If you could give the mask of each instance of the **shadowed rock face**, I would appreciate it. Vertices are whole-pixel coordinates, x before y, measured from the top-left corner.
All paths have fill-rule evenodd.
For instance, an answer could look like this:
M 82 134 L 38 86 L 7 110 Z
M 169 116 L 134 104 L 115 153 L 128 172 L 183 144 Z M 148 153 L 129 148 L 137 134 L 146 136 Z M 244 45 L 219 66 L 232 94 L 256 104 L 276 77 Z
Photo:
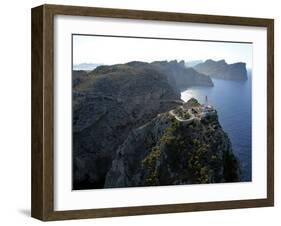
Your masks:
M 149 123 L 133 130 L 123 144 L 119 147 L 111 168 L 107 174 L 105 183 L 105 187 L 119 187 L 142 186 L 207 183 L 232 182 L 239 181 L 239 163 L 232 151 L 230 140 L 227 135 L 222 129 L 215 114 L 200 121 L 196 120 L 191 124 L 187 125 L 178 121 L 168 113 L 164 113 L 155 118 Z
M 112 170 L 118 167 L 122 167 L 118 160 L 120 154 L 120 150 L 128 144 L 129 149 L 134 152 L 129 155 L 132 156 L 129 173 L 134 177 L 138 177 L 139 173 L 131 173 L 139 169 L 139 159 L 143 160 L 149 164 L 150 160 L 145 159 L 153 145 L 157 144 L 158 140 L 150 141 L 149 134 L 159 127 L 159 134 L 152 137 L 158 138 L 172 122 L 169 118 L 163 119 L 166 125 L 159 119 L 158 115 L 169 111 L 182 104 L 179 91 L 182 86 L 203 85 L 212 85 L 212 81 L 209 77 L 199 73 L 193 69 L 184 67 L 184 63 L 175 61 L 169 62 L 164 61 L 151 63 L 137 62 L 108 66 L 100 66 L 88 73 L 81 71 L 73 73 L 73 170 L 73 189 L 87 189 L 124 186 L 118 182 L 112 182 L 114 178 L 111 175 L 119 174 L 118 170 Z M 151 127 L 151 132 L 145 130 L 146 136 L 147 148 L 145 149 L 137 143 L 131 143 L 130 140 L 133 136 L 134 132 L 138 130 L 143 134 L 142 129 Z M 160 124 L 153 128 L 152 125 L 158 120 Z M 122 177 L 115 177 L 119 180 L 126 180 Z M 136 163 L 136 169 L 132 163 Z M 122 168 L 121 172 L 126 172 Z M 146 178 L 150 178 L 149 173 Z M 132 185 L 137 183 L 132 181 Z M 150 184 L 146 182 L 142 185 Z M 175 180 L 175 183 L 180 180 Z
M 204 74 L 198 72 L 192 68 L 187 68 L 184 61 L 176 62 L 178 61 L 169 61 L 171 62 L 163 61 L 158 61 L 151 63 L 152 64 L 154 68 L 163 73 L 167 76 L 169 83 L 174 87 L 179 89 L 186 88 L 190 86 L 213 86 L 213 83 L 209 76 L 207 76 Z
M 116 151 L 126 138 L 131 130 L 144 124 L 153 118 L 159 113 L 167 111 L 181 103 L 180 98 L 180 94 L 173 89 L 168 82 L 166 76 L 156 70 L 148 64 L 143 64 L 140 68 L 130 64 L 104 67 L 99 67 L 87 75 L 80 84 L 75 84 L 73 91 L 73 181 L 74 189 L 91 188 L 103 188 L 106 174 L 111 166 L 112 159 L 115 155 Z M 173 101 L 178 99 L 178 103 Z
M 72 76 L 72 87 L 75 89 L 76 86 L 80 84 L 85 80 L 87 79 L 88 75 L 86 71 L 76 70 L 77 71 L 73 71 Z
M 211 60 L 208 60 L 203 63 L 198 64 L 194 66 L 194 69 L 199 72 L 210 76 L 211 77 L 220 79 L 231 80 L 235 80 L 240 81 L 247 80 L 247 75 L 246 64 L 241 62 L 236 63 L 232 64 L 228 64 L 224 61 L 226 60 L 215 61 Z

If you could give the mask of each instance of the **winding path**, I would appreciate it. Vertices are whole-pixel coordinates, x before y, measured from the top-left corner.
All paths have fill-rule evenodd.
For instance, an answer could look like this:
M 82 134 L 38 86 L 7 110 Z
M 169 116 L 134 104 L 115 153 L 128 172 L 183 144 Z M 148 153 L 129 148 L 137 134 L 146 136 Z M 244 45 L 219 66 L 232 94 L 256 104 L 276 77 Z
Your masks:
M 174 110 L 170 110 L 172 111 L 169 111 L 169 114 L 176 118 L 177 120 L 185 124 L 190 124 L 195 118 L 195 116 L 193 115 L 188 119 L 184 120 L 186 119 L 182 119 L 177 116 L 174 112 Z

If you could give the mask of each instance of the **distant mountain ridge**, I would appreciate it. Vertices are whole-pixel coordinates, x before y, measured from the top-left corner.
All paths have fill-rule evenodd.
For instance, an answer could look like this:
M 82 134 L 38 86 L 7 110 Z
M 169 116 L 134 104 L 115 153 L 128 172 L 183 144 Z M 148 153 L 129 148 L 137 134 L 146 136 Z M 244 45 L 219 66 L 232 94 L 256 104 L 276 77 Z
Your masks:
M 194 68 L 187 68 L 184 61 L 178 61 L 174 60 L 172 61 L 156 61 L 151 63 L 152 66 L 158 71 L 165 74 L 167 76 L 168 80 L 172 86 L 177 88 L 179 89 L 186 88 L 192 86 L 213 86 L 213 82 L 209 76 L 196 71 Z
M 235 63 L 231 64 L 227 64 L 225 60 L 214 61 L 214 60 L 209 59 L 202 63 L 195 65 L 193 68 L 200 73 L 202 73 L 211 77 L 214 78 L 229 80 L 233 80 L 240 81 L 247 80 L 247 74 L 246 63 L 240 62 Z
M 186 88 L 192 86 L 213 86 L 213 82 L 209 76 L 199 72 L 194 69 L 195 68 L 185 66 L 185 62 L 183 61 L 172 60 L 174 61 L 155 61 L 151 63 L 144 62 L 138 61 L 134 61 L 123 64 L 109 65 L 99 65 L 94 69 L 90 71 L 79 69 L 73 69 L 74 74 L 73 75 L 74 83 L 75 85 L 80 81 L 84 79 L 90 75 L 97 75 L 112 72 L 118 72 L 120 73 L 128 71 L 126 70 L 133 71 L 136 73 L 141 69 L 148 69 L 152 72 L 153 70 L 165 75 L 169 83 L 172 87 L 178 91 L 183 88 Z M 87 73 L 83 73 L 84 70 Z
M 103 64 L 91 63 L 82 63 L 80 64 L 74 64 L 73 66 L 73 70 L 78 70 L 76 71 L 80 70 L 87 71 L 91 71 L 95 69 L 97 67 Z
M 200 63 L 203 63 L 203 60 L 193 60 L 189 61 L 185 61 L 185 66 L 188 67 L 193 67 Z

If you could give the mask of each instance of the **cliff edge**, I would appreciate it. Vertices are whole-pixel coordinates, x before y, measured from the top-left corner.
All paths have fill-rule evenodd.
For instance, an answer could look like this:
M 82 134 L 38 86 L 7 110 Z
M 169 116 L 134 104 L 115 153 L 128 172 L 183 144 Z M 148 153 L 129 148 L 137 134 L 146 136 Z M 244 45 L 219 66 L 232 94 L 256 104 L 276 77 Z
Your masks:
M 223 60 L 218 61 L 210 60 L 206 60 L 205 62 L 198 64 L 194 66 L 194 69 L 199 72 L 207 75 L 213 78 L 223 79 L 228 80 L 233 80 L 240 81 L 247 80 L 247 75 L 246 64 L 242 62 L 240 62 L 232 64 L 228 64 Z
M 240 180 L 240 173 L 238 160 L 233 153 L 231 143 L 227 135 L 223 130 L 219 123 L 215 109 L 208 109 L 204 106 L 199 104 L 196 99 L 191 99 L 188 103 L 171 111 L 159 115 L 150 122 L 138 128 L 133 130 L 123 144 L 119 147 L 111 168 L 107 174 L 105 183 L 105 187 L 119 187 L 187 184 L 231 182 L 235 182 Z

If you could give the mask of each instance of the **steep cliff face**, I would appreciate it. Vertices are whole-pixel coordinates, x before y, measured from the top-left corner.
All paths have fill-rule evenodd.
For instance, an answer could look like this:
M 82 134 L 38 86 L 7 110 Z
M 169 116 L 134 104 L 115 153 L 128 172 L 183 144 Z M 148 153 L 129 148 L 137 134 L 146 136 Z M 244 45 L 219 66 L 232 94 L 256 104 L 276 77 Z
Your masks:
M 204 63 L 203 62 L 202 60 L 192 60 L 190 61 L 185 61 L 185 66 L 188 67 L 193 67 L 200 63 Z
M 165 112 L 181 103 L 180 98 L 180 93 L 176 92 L 167 81 L 167 77 L 153 68 L 148 64 L 137 67 L 129 65 L 102 66 L 73 83 L 73 181 L 74 189 L 91 188 L 100 188 L 104 186 L 105 176 L 111 166 L 112 160 L 115 155 L 119 145 L 123 143 L 132 129 L 140 126 L 146 123 L 160 113 Z
M 201 119 L 194 119 L 192 123 L 187 124 L 179 121 L 169 113 L 163 113 L 145 125 L 133 130 L 123 144 L 119 147 L 111 168 L 107 174 L 105 183 L 105 187 L 149 186 L 156 185 L 188 184 L 205 183 L 234 182 L 239 180 L 239 164 L 237 159 L 233 154 L 230 140 L 219 124 L 217 114 L 210 115 Z
M 216 61 L 210 60 L 205 61 L 205 62 L 198 64 L 194 66 L 194 69 L 199 72 L 210 76 L 210 77 L 222 79 L 231 80 L 236 80 L 240 81 L 243 80 L 247 80 L 247 75 L 246 64 L 241 62 L 236 63 L 232 64 L 227 64 L 224 60 Z
M 172 86 L 180 89 L 182 88 L 186 88 L 190 86 L 213 86 L 213 83 L 210 77 L 204 74 L 198 72 L 192 68 L 187 68 L 184 61 L 179 61 L 181 62 L 175 61 L 157 61 L 150 64 L 159 71 L 163 73 L 167 76 L 168 80 Z

